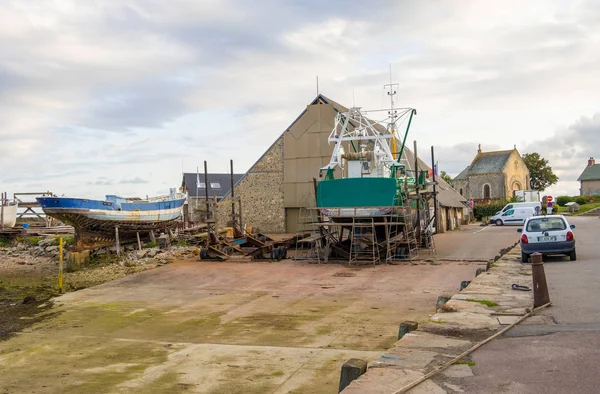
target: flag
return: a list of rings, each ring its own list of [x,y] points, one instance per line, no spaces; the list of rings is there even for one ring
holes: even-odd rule
[[[198,190],[200,187],[200,183],[199,170],[197,166],[197,183],[196,181],[197,185],[196,186]]]

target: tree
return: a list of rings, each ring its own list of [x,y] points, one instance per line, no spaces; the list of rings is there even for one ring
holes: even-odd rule
[[[522,157],[530,173],[530,184],[532,189],[535,190],[543,191],[548,187],[557,183],[558,177],[553,173],[552,168],[548,165],[548,161],[540,156],[539,154],[534,152],[535,153],[525,153]]]
[[[446,171],[441,171],[441,178],[446,182],[449,184],[451,184],[452,180],[452,177],[449,175],[448,175]]]

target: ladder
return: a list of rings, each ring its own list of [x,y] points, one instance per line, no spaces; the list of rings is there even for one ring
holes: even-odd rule
[[[380,260],[379,248],[375,226],[374,217],[352,217],[352,222],[350,242],[349,265],[353,263],[358,263],[359,261],[370,262],[374,265]]]

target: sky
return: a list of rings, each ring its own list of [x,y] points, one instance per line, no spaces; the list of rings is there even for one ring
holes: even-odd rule
[[[515,144],[520,153],[538,152],[547,160],[561,180],[547,192],[557,195],[578,195],[578,177],[591,157],[600,155],[600,1],[370,1],[367,7],[363,1],[272,0],[92,0],[0,0],[0,191],[15,192],[51,191],[58,195],[99,198],[109,193],[130,196],[160,195],[181,184],[181,172],[195,172],[207,160],[209,172],[229,172],[229,160],[233,158],[236,172],[245,172],[316,96],[318,75],[319,92],[342,104],[372,109],[389,105],[383,86],[391,79],[398,84],[398,106],[418,109],[408,140],[418,140],[420,155],[429,163],[429,147],[434,145],[440,168],[455,176],[471,162],[480,143],[484,151],[512,149]]]

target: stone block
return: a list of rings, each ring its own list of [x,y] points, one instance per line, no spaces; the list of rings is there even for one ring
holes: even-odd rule
[[[399,329],[398,336],[398,340],[402,339],[402,337],[406,334],[415,330],[418,328],[418,322],[410,321],[405,321],[400,324]]]
[[[367,362],[363,360],[353,358],[349,360],[342,365],[341,372],[339,387],[339,393],[343,390],[353,381],[357,379],[367,371]]]

